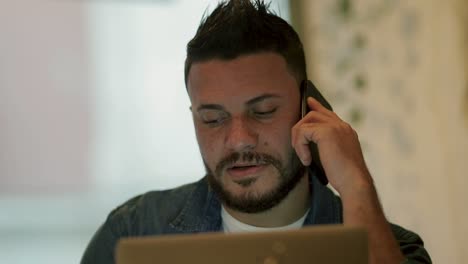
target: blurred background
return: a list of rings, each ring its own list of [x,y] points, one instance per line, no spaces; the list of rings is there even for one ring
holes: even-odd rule
[[[213,9],[218,1],[200,0],[0,0],[0,263],[77,263],[92,235],[113,208],[135,195],[151,190],[169,188],[200,179],[204,172],[196,141],[183,80],[185,45],[194,34],[203,14]],[[358,131],[368,165],[373,175],[388,219],[415,231],[422,236],[435,263],[464,263],[468,258],[468,216],[466,195],[468,159],[468,2],[464,0],[412,0],[332,0],[298,1],[275,0],[271,5],[277,13],[291,23],[301,35],[307,54],[309,76],[331,102],[337,113]]]

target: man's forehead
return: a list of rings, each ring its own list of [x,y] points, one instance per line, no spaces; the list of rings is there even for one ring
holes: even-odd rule
[[[190,97],[209,96],[221,95],[224,93],[233,94],[248,93],[252,94],[259,93],[269,93],[274,92],[280,88],[282,89],[287,88],[282,86],[295,84],[294,76],[289,72],[285,61],[281,56],[274,53],[260,53],[262,54],[246,55],[230,60],[215,59],[194,63],[191,68],[187,84]]]
[[[259,53],[242,55],[232,59],[227,59],[215,58],[192,63],[192,65],[189,73],[189,77],[194,73],[200,73],[197,71],[203,71],[207,70],[212,71],[217,69],[225,71],[230,70],[240,72],[248,66],[255,69],[256,72],[270,71],[274,69],[279,70],[283,70],[287,71],[287,64],[285,59],[280,55],[276,53],[272,52],[263,52]],[[199,70],[194,72],[194,68]],[[261,66],[263,67],[256,67]]]

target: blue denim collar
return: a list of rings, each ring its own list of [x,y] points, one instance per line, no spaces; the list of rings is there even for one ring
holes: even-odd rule
[[[175,229],[175,231],[185,233],[212,232],[221,231],[221,204],[214,192],[210,189],[206,176],[196,183],[196,187],[190,195],[181,211],[170,224],[171,227]]]

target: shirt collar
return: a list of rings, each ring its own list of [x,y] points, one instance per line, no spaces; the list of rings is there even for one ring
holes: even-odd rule
[[[220,213],[221,209],[221,204],[216,196],[210,188],[206,176],[196,183],[196,187],[190,195],[189,195],[187,200],[181,211],[170,224],[171,228],[175,229],[176,232],[187,233],[212,232],[221,230],[221,217]]]

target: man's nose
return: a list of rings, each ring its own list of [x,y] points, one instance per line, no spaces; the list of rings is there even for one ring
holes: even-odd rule
[[[225,142],[227,147],[232,151],[236,152],[240,152],[253,149],[255,148],[258,142],[258,133],[253,130],[249,125],[248,122],[241,117],[232,118],[227,131],[226,138]]]

